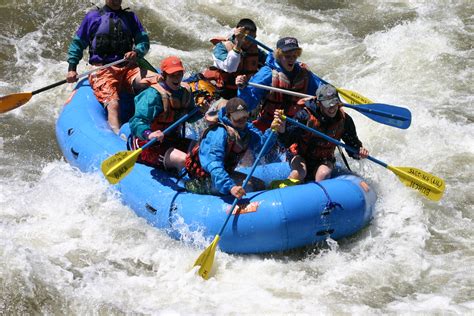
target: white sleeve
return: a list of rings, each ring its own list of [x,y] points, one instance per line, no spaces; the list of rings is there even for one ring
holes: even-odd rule
[[[213,54],[214,66],[228,73],[235,73],[239,65],[241,57],[241,55],[237,53],[233,50],[230,51],[228,53],[227,57],[224,61],[217,59]]]

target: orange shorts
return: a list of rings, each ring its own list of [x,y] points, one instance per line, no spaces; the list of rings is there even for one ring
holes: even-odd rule
[[[119,101],[119,93],[122,91],[133,93],[132,85],[134,80],[140,72],[140,68],[136,66],[134,67],[122,67],[113,66],[96,71],[89,75],[89,81],[91,86],[98,101],[105,105],[115,100]]]

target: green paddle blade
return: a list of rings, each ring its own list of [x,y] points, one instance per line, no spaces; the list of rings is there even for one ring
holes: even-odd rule
[[[32,96],[32,92],[27,92],[23,93],[18,93],[0,97],[0,113],[4,113],[19,107],[26,103],[30,100]]]
[[[155,72],[158,72],[156,68],[152,65],[147,60],[143,58],[139,58],[138,60],[137,58],[137,63],[140,68],[148,70]]]
[[[132,151],[123,151],[119,152],[103,161],[101,168],[102,171],[107,180],[112,184],[116,184],[122,179],[130,173],[134,166],[138,157],[142,150],[142,148]]]
[[[399,167],[387,166],[387,168],[396,174],[399,178],[405,185],[414,189],[418,191],[429,199],[435,201],[439,201],[442,197],[444,193],[445,188],[445,184],[444,180],[431,174],[419,169],[411,167]]]
[[[216,235],[213,241],[201,254],[196,261],[195,260],[194,266],[200,266],[200,268],[198,272],[199,275],[206,280],[211,276],[209,274],[211,270],[214,260],[216,248],[218,243],[220,239],[220,235]]]
[[[367,98],[354,91],[338,88],[337,89],[337,90],[349,104],[355,105],[360,104],[364,104],[375,103],[368,98]]]

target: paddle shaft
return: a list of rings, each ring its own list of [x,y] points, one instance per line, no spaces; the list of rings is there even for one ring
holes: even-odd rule
[[[149,141],[142,147],[132,151],[122,151],[117,153],[103,161],[101,165],[101,169],[103,173],[106,178],[110,183],[115,184],[122,180],[126,176],[130,173],[134,166],[137,160],[138,156],[142,153],[143,149],[148,147],[155,143],[159,139],[154,138],[150,141]],[[196,113],[200,109],[196,107],[187,114],[182,117],[168,127],[163,132],[165,135]]]
[[[373,103],[371,100],[353,91],[336,88],[338,92],[346,98],[346,100],[349,100],[355,104],[364,104]],[[273,50],[267,46],[260,42],[254,38],[246,34],[246,38],[257,45],[265,49],[269,52],[273,52]],[[321,82],[325,84],[329,84],[328,82],[321,78],[319,78]]]
[[[81,74],[77,76],[77,79],[79,79],[87,76],[97,71],[102,69],[107,68],[125,61],[127,59],[123,58],[121,59],[113,62],[96,68]],[[62,80],[42,88],[36,90],[31,92],[32,95],[34,95],[45,91],[61,85],[67,83],[67,80]]]
[[[428,198],[435,201],[440,200],[444,192],[445,187],[444,180],[428,173],[422,170],[410,167],[393,167],[373,157],[368,156],[367,159],[382,166],[391,171],[406,185],[420,192]],[[343,143],[301,123],[293,119],[287,117],[283,117],[291,123],[296,125],[329,141],[337,145],[345,148],[349,151],[358,154],[357,150]]]
[[[246,35],[246,39],[250,40],[250,41],[259,46],[263,48],[269,52],[271,53],[274,51],[271,48],[260,42],[253,37],[249,35]]]
[[[353,106],[348,104],[344,104],[344,106],[355,110],[361,112],[374,114],[389,118],[394,119],[405,121],[407,120],[407,118],[393,114],[388,112],[366,108],[358,106]],[[286,94],[302,98],[314,98],[314,96],[289,90],[274,87],[260,84],[251,82],[248,82],[248,85],[263,89],[269,90]],[[375,106],[378,104],[370,103],[372,104],[367,104],[367,106]],[[383,106],[388,106],[387,104]]]
[[[352,147],[347,145],[346,144],[335,139],[315,129],[309,127],[301,123],[294,119],[285,116],[284,118],[291,123],[295,125],[312,133],[316,134],[322,138],[339,146],[343,147],[349,151],[355,154],[359,154],[359,151]],[[369,156],[366,158],[386,168],[388,168],[387,164],[373,157]]]
[[[216,248],[222,234],[230,218],[231,217],[239,199],[235,198],[224,223],[218,234],[215,237],[211,245],[206,248],[201,254],[195,262],[194,266],[200,266],[198,273],[202,277],[207,280],[213,264]],[[254,172],[264,152],[266,152],[269,146],[270,142],[274,135],[276,131],[271,131],[273,132],[269,135],[256,158],[252,167],[250,171],[247,175],[242,185],[245,188],[247,184]]]
[[[63,84],[67,82],[67,80],[62,80],[60,81],[55,83],[42,88],[36,90],[31,92],[32,95],[34,95],[42,92],[53,88]]]
[[[264,152],[266,152],[271,140],[274,136],[275,132],[273,130],[272,132],[266,140],[256,159],[255,160],[251,170],[250,171],[247,175],[242,185],[244,189],[252,176]],[[230,211],[221,229],[218,234],[218,236],[221,236],[232,214],[234,209],[237,204],[239,199],[235,198],[233,203],[230,209]]]
[[[196,113],[200,109],[199,107],[195,107],[195,108],[185,115],[172,124],[163,131],[164,136],[173,130],[178,126],[184,122]],[[143,146],[141,148],[142,150],[150,146],[155,143],[158,139],[157,138],[153,138],[152,140],[148,142]]]

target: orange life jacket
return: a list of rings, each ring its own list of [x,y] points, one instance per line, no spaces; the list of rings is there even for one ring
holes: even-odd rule
[[[247,134],[243,139],[233,127],[221,123],[217,123],[211,126],[204,131],[200,141],[196,144],[186,158],[185,163],[185,167],[190,178],[203,178],[211,176],[207,171],[205,171],[200,162],[199,153],[200,144],[210,130],[216,129],[219,126],[224,127],[227,132],[227,138],[226,151],[224,165],[224,169],[229,173],[233,171],[248,148],[250,139],[250,134]]]
[[[274,111],[277,109],[283,109],[285,113],[288,117],[293,117],[303,106],[297,102],[301,98],[299,97],[287,95],[280,92],[270,91],[267,95],[263,103],[261,110],[257,119],[264,128],[263,130],[269,128],[274,116]],[[292,83],[284,73],[275,69],[272,70],[272,87],[284,89],[302,93],[306,93],[308,86],[310,74],[305,64],[300,64],[301,68],[300,72],[297,74]]]
[[[228,73],[213,66],[207,69],[202,73],[205,78],[210,81],[214,81],[216,86],[220,89],[236,90],[235,79],[238,75],[246,75],[250,77],[258,71],[259,51],[256,44],[252,44],[251,46],[242,51],[239,65],[237,69],[234,73]],[[209,41],[215,45],[221,42],[223,43],[229,53],[233,49],[234,45],[231,41],[226,38],[214,38]]]
[[[308,159],[330,159],[335,157],[334,153],[336,146],[335,144],[317,136],[310,132],[305,131],[297,143],[290,145],[290,151],[294,154],[298,154]],[[319,119],[313,115],[307,108],[303,109],[310,115],[306,125],[317,130],[339,141],[344,133],[345,117],[344,111],[340,107],[336,116],[329,125],[323,127]]]
[[[163,105],[163,111],[159,115],[155,117],[151,125],[152,131],[163,130],[170,126],[171,124],[190,111],[192,106],[191,97],[192,99],[192,94],[189,87],[186,83],[181,83],[181,89],[183,89],[183,93],[180,100],[173,95],[173,94],[158,83],[150,86],[157,90],[161,96]],[[176,129],[175,135],[179,133],[179,129]]]

